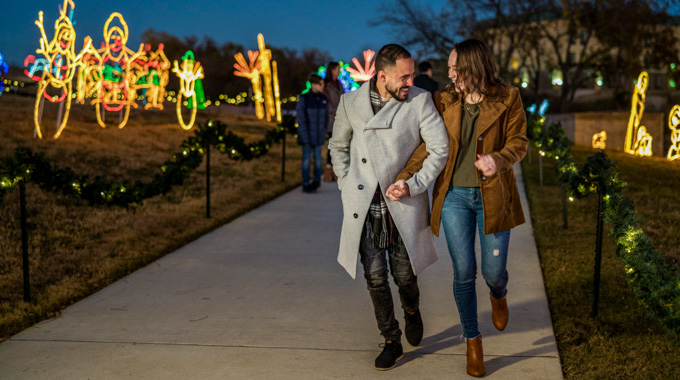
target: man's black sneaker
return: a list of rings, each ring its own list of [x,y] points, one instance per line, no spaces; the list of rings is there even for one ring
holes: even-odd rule
[[[394,367],[397,361],[403,358],[403,349],[401,343],[388,340],[382,345],[383,349],[382,353],[376,358],[375,363],[375,368],[378,370],[388,370]]]
[[[320,186],[320,182],[318,181],[313,181],[310,186],[311,186],[313,190],[315,190],[319,188]]]
[[[310,185],[303,185],[302,192],[307,193],[312,193],[316,191],[312,184],[308,184]]]
[[[423,334],[423,324],[420,312],[418,310],[412,313],[405,313],[405,335],[408,342],[411,346],[417,346],[421,342]]]

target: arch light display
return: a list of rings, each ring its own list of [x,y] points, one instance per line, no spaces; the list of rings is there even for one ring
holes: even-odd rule
[[[595,149],[603,149],[603,151],[606,147],[607,134],[606,131],[602,131],[602,132],[594,134],[592,138],[592,147]]]
[[[199,62],[196,62],[192,51],[188,51],[182,58],[183,61],[180,68],[178,61],[174,61],[174,66],[173,71],[180,79],[180,88],[177,100],[177,112],[178,120],[182,128],[186,130],[191,129],[195,121],[196,114],[199,107],[197,100],[196,82],[204,77],[202,69]],[[182,98],[183,96],[187,98],[191,112],[190,122],[185,123],[181,113],[181,108],[183,103]]]
[[[79,54],[75,53],[76,34],[71,19],[75,6],[72,0],[64,0],[63,5],[60,9],[60,16],[55,22],[55,34],[52,40],[48,39],[44,29],[43,12],[39,11],[39,18],[35,23],[41,31],[40,46],[36,53],[43,56],[45,61],[41,61],[43,65],[43,70],[38,87],[34,112],[35,132],[38,137],[43,138],[40,124],[42,103],[46,99],[52,103],[64,102],[63,114],[57,128],[54,138],[58,138],[65,127],[69,116],[71,102],[72,80],[78,67],[82,65],[82,57],[92,44],[89,36],[85,38],[85,46]],[[61,96],[48,95],[47,88],[61,89]],[[70,15],[66,16],[69,10]]]
[[[671,146],[667,154],[667,159],[672,161],[680,158],[680,105],[675,105],[670,112],[669,117],[669,128],[671,129],[671,133],[670,137],[671,141]]]
[[[353,58],[352,61],[356,67],[356,69],[348,67],[347,70],[350,74],[353,79],[358,82],[363,82],[367,81],[371,79],[375,73],[375,62],[372,63],[373,57],[375,56],[375,52],[369,49],[363,52],[364,58],[364,66],[362,67],[357,59],[358,58]]]
[[[627,153],[640,156],[652,156],[652,136],[647,133],[646,127],[640,125],[644,110],[649,77],[647,72],[642,72],[639,76],[634,91],[632,99],[631,111],[625,140],[624,151]]]

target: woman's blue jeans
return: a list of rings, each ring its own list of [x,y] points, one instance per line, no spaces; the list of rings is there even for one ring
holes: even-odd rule
[[[483,234],[483,209],[480,189],[451,186],[446,195],[441,214],[443,228],[452,262],[454,275],[453,292],[463,328],[463,336],[468,339],[473,339],[481,334],[478,328],[476,288],[475,283],[477,270],[474,247],[476,227],[479,229],[482,274],[494,298],[499,299],[504,298],[507,292],[508,274],[506,269],[510,230],[488,235]]]
[[[314,181],[319,182],[321,181],[322,170],[321,145],[315,146],[303,145],[302,166],[302,184],[306,186],[310,184],[310,166],[311,156],[313,152],[314,158]]]

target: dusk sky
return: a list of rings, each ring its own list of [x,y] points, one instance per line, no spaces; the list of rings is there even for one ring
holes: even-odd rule
[[[251,0],[235,1],[201,0],[197,1],[161,0],[136,1],[132,0],[104,1],[94,0],[75,0],[74,19],[78,50],[82,48],[84,37],[89,35],[97,46],[103,41],[104,24],[111,13],[120,12],[128,25],[130,36],[128,47],[133,50],[138,50],[141,33],[150,28],[182,38],[191,35],[199,37],[210,36],[219,44],[229,41],[243,45],[245,49],[257,50],[257,33],[263,33],[267,45],[292,48],[298,51],[314,47],[327,51],[334,59],[348,61],[367,48],[376,50],[386,43],[399,42],[399,38],[387,27],[370,27],[368,23],[384,1],[345,0],[341,2],[290,0]],[[0,28],[0,52],[11,65],[23,66],[23,59],[39,47],[40,32],[35,24],[40,10],[44,13],[45,30],[48,38],[52,39],[54,35],[54,23],[59,16],[59,7],[64,0],[12,0],[2,2],[0,12],[3,16]],[[437,10],[446,4],[447,0],[431,0],[423,3],[430,4]]]

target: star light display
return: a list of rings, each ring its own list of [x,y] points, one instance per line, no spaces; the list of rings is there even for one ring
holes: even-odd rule
[[[370,49],[363,52],[364,58],[364,66],[362,67],[357,59],[358,58],[353,58],[352,61],[356,67],[356,69],[348,67],[347,70],[350,74],[353,79],[358,82],[363,82],[367,81],[371,79],[375,73],[375,62],[371,63],[376,53]]]
[[[145,65],[148,59],[144,54],[144,44],[140,44],[140,49],[136,53],[126,46],[129,36],[128,27],[121,13],[115,12],[110,15],[105,24],[103,32],[104,40],[100,49],[90,49],[90,64],[95,66],[90,73],[85,73],[84,77],[87,82],[91,78],[97,81],[94,86],[96,90],[96,97],[91,103],[96,106],[96,114],[99,125],[103,128],[107,127],[101,115],[106,111],[113,112],[123,112],[117,128],[122,128],[126,125],[130,111],[130,107],[137,107],[136,100],[137,83],[138,79],[146,75]],[[117,19],[120,25],[112,25],[112,22]],[[85,84],[82,88],[89,88]]]
[[[76,55],[75,50],[76,33],[73,27],[72,17],[75,6],[73,0],[65,0],[60,8],[60,16],[55,22],[55,37],[50,41],[45,33],[42,10],[39,14],[39,18],[35,23],[41,32],[40,47],[35,53],[44,56],[42,76],[39,81],[34,112],[35,131],[38,137],[42,138],[40,123],[42,112],[42,103],[44,99],[54,103],[59,102],[64,102],[64,108],[61,121],[58,121],[58,127],[54,137],[55,139],[59,137],[67,123],[71,102],[72,80],[78,67],[82,65],[82,57],[92,44],[89,36],[85,38],[83,51]],[[47,88],[60,89],[61,96],[53,96],[48,93]],[[46,61],[48,66],[44,66]],[[68,11],[70,15],[66,16]]]
[[[667,159],[672,161],[680,158],[680,105],[675,105],[670,112],[669,117],[669,127],[671,130],[670,138],[671,140],[671,145],[667,154]]]
[[[4,59],[4,57],[2,53],[0,53],[0,94],[1,96],[4,90],[4,78],[3,80],[4,75],[8,73],[9,68],[7,64]]]
[[[264,111],[262,103],[262,93],[260,75],[260,71],[261,61],[257,60],[259,53],[249,50],[248,53],[248,57],[249,63],[247,63],[242,53],[240,52],[235,55],[236,62],[234,65],[235,70],[234,75],[250,79],[253,89],[253,95],[255,106],[256,115],[258,119],[264,119]]]
[[[174,61],[173,71],[180,79],[180,89],[177,100],[177,114],[180,125],[183,129],[188,130],[192,128],[195,121],[196,114],[199,107],[197,100],[197,92],[195,88],[197,81],[204,77],[202,68],[199,62],[195,62],[193,51],[187,51],[182,58],[183,61],[180,68],[178,61]],[[187,98],[189,104],[188,105],[191,110],[191,115],[189,123],[185,123],[181,113],[182,101],[183,96]],[[204,97],[201,92],[201,97]]]
[[[642,72],[639,76],[634,91],[632,99],[631,111],[625,140],[624,151],[629,154],[641,156],[651,156],[652,152],[652,136],[647,133],[646,127],[640,125],[644,110],[649,77],[647,72]]]
[[[602,132],[594,134],[592,138],[592,147],[595,149],[605,149],[606,147],[607,134],[606,131],[602,131]]]

